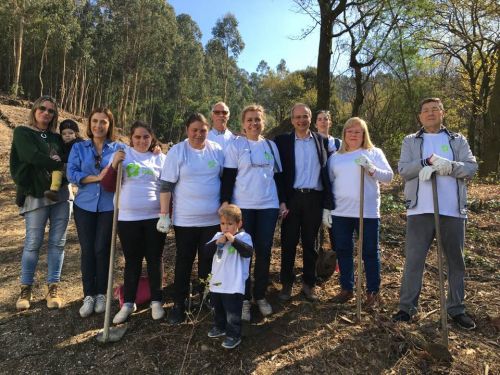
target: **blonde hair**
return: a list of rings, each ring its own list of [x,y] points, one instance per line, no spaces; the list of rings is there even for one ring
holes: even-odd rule
[[[259,112],[261,115],[263,121],[262,122],[262,130],[264,130],[266,119],[265,110],[263,106],[261,105],[255,104],[251,104],[243,108],[241,115],[241,124],[242,128],[243,128],[245,117],[247,113],[252,111]]]
[[[28,125],[36,127],[36,121],[35,114],[36,110],[40,108],[45,101],[52,103],[54,107],[54,113],[52,119],[48,125],[48,130],[52,132],[56,132],[58,119],[58,108],[56,100],[50,96],[44,95],[39,98],[34,102],[31,110],[29,116]]]
[[[360,125],[363,131],[363,141],[360,148],[367,149],[375,148],[370,138],[367,123],[362,119],[358,117],[353,117],[348,119],[345,124],[343,128],[342,135],[342,142],[340,150],[337,152],[344,153],[348,151],[347,147],[347,143],[345,141],[345,136],[346,130],[356,125]]]
[[[232,220],[236,223],[240,223],[242,220],[242,214],[241,209],[237,206],[233,204],[230,204],[219,210],[219,217],[223,217]]]

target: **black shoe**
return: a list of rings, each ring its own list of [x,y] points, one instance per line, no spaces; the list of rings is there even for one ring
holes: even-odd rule
[[[475,323],[467,314],[464,313],[453,316],[452,318],[455,323],[462,328],[468,330],[472,330],[476,328],[476,324]]]
[[[411,316],[406,312],[402,310],[399,310],[392,318],[393,322],[408,322],[411,320]]]
[[[168,317],[167,322],[172,325],[177,325],[183,323],[185,319],[185,310],[184,306],[185,305],[175,304],[172,309],[171,309]]]

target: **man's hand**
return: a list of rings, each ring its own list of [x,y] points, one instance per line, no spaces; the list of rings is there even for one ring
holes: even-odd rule
[[[448,159],[447,159],[435,154],[433,154],[429,160],[432,165],[435,169],[439,175],[443,175],[443,176],[451,174],[452,170],[452,162]]]
[[[322,217],[323,225],[324,225],[328,228],[331,228],[332,226],[332,220],[331,211],[327,209],[323,209],[323,219]]]
[[[171,224],[171,220],[168,214],[160,214],[159,219],[157,223],[157,231],[161,232],[162,233],[167,233]]]
[[[279,212],[279,216],[283,219],[285,219],[287,216],[289,212],[288,207],[287,209],[286,202],[285,204],[284,202],[280,204]]]
[[[426,166],[422,168],[419,173],[419,177],[420,181],[428,181],[431,177],[433,173],[434,173],[436,169],[435,170],[434,166]]]
[[[365,155],[361,155],[359,158],[355,159],[355,163],[360,166],[364,168],[366,170],[372,175],[375,171],[375,167],[371,160],[367,157]]]

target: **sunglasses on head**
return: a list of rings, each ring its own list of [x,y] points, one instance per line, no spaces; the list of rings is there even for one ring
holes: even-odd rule
[[[38,108],[42,113],[46,111],[50,114],[53,115],[57,112],[54,109],[50,108],[48,108],[42,105],[43,106],[39,106]]]
[[[229,112],[225,110],[213,110],[212,112],[216,115],[227,115]]]

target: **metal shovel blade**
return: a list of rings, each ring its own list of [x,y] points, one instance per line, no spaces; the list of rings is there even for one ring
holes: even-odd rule
[[[98,342],[103,343],[111,343],[120,341],[126,332],[127,330],[127,326],[122,326],[118,327],[111,327],[109,328],[107,337],[105,337],[104,330],[102,330],[97,334],[96,338]]]

